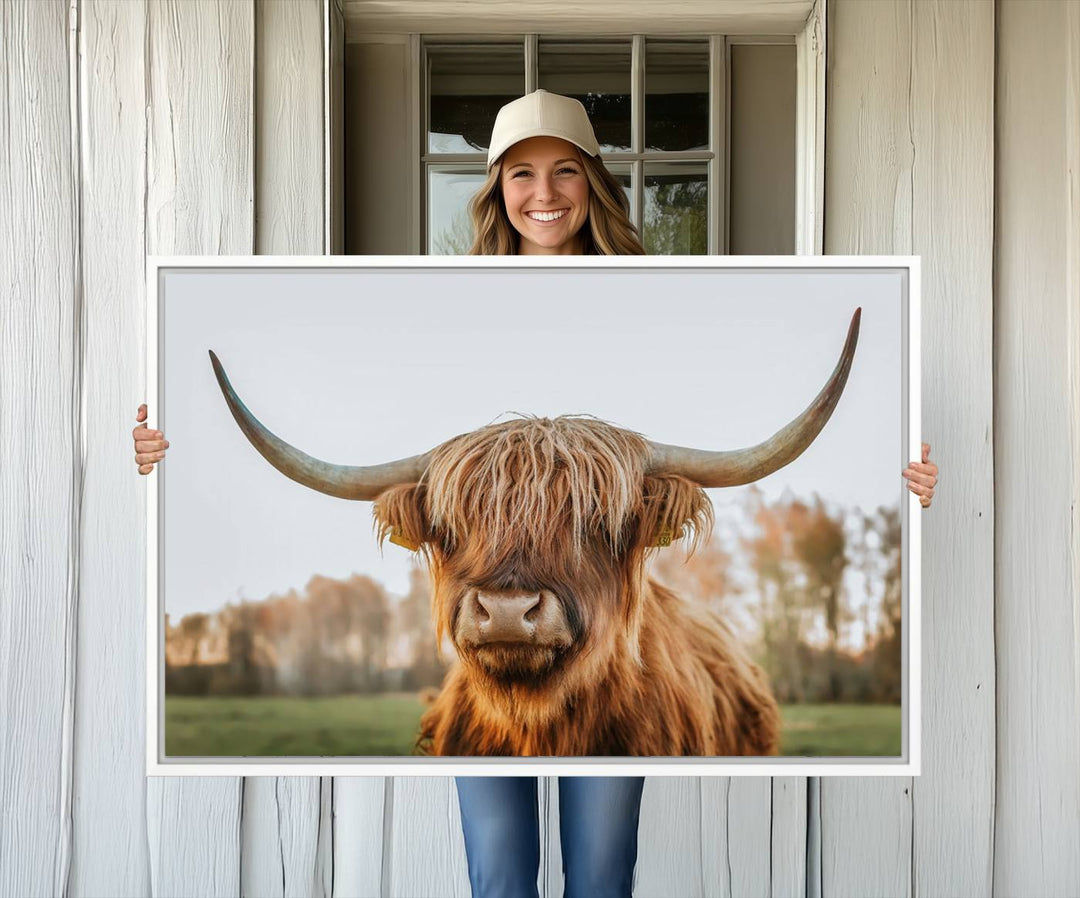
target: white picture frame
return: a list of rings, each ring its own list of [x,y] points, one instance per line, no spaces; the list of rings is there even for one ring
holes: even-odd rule
[[[303,776],[392,775],[588,775],[849,776],[918,775],[921,767],[920,505],[901,480],[902,456],[897,448],[895,477],[903,537],[903,751],[896,758],[693,758],[439,758],[435,757],[171,758],[164,754],[163,686],[164,682],[165,485],[170,460],[176,468],[178,434],[171,428],[166,393],[164,338],[175,317],[168,314],[172,275],[199,273],[219,276],[264,274],[333,273],[371,279],[376,275],[431,285],[433,275],[449,280],[493,276],[530,279],[530,283],[555,283],[555,279],[605,276],[666,279],[733,276],[787,278],[792,276],[854,278],[884,273],[899,275],[893,327],[900,347],[900,436],[908,460],[920,459],[920,258],[887,256],[695,257],[362,257],[316,256],[209,257],[149,256],[147,260],[147,384],[154,421],[176,445],[147,481],[147,775]],[[678,308],[679,291],[658,288],[651,282],[648,304],[650,318],[641,325],[646,334]],[[836,327],[834,314],[829,332],[836,335],[812,350],[831,371],[847,326]],[[257,457],[234,424],[237,446],[221,447],[222,458],[246,450],[271,475],[301,491]],[[353,465],[373,462],[320,452],[290,430],[283,438],[321,458]],[[801,410],[822,384],[804,382],[790,400]],[[222,324],[221,342],[239,334],[236,316]],[[244,400],[250,391],[239,386],[241,371],[221,357]],[[389,296],[356,300],[392,305],[405,294],[396,292]],[[256,415],[271,416],[265,400],[250,403]],[[862,303],[864,334],[873,308]],[[680,442],[665,434],[645,433],[661,441]],[[633,421],[618,420],[618,425],[644,430]],[[857,352],[851,378],[855,379],[861,355]],[[414,397],[401,397],[421,414]],[[358,529],[354,539],[375,538]],[[217,394],[219,411],[226,406]],[[589,412],[580,407],[564,412]],[[505,409],[492,408],[492,417]]]

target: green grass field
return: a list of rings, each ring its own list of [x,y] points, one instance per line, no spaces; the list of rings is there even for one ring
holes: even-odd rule
[[[393,756],[410,755],[423,707],[414,693],[398,693],[369,696],[352,695],[308,698],[280,697],[167,697],[165,708],[166,755],[170,757]],[[901,709],[896,705],[783,705],[782,755],[789,756],[899,756],[901,745]]]

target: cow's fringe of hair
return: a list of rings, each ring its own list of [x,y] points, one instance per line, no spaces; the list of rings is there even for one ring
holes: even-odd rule
[[[562,416],[554,418],[527,417],[490,425],[447,441],[436,449],[426,475],[428,508],[432,523],[457,543],[478,530],[492,549],[519,545],[544,554],[569,534],[575,555],[582,551],[587,534],[602,535],[614,551],[626,536],[626,528],[641,510],[641,487],[647,443],[641,435],[587,416]]]

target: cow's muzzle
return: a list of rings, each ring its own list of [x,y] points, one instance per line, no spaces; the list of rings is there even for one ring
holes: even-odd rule
[[[460,644],[478,647],[497,643],[548,648],[566,648],[572,643],[572,636],[562,606],[554,594],[549,591],[509,594],[472,589],[465,595],[457,623],[457,640]]]

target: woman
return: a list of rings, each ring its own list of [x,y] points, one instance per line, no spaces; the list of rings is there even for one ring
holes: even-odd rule
[[[470,255],[633,255],[645,253],[628,214],[628,203],[620,184],[602,164],[595,135],[582,105],[578,101],[539,90],[501,108],[493,129],[488,156],[488,177],[469,205],[475,233]],[[630,896],[637,853],[637,833],[643,777],[559,777],[560,824],[566,896]],[[534,777],[456,777],[473,898],[536,896],[539,850],[537,783]],[[913,462],[903,473],[910,489],[928,508],[936,485],[937,467],[928,459],[929,445],[923,444],[921,462]],[[149,431],[143,423],[133,431],[139,473],[148,474],[169,445],[160,431]],[[136,420],[146,421],[146,405],[141,405]]]

